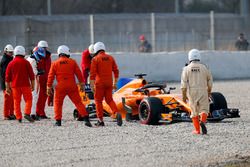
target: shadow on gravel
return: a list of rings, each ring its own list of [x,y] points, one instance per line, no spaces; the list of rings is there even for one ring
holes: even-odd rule
[[[215,121],[217,122],[211,122],[211,121],[207,123],[212,124],[219,124],[228,123],[232,123],[236,121],[223,120],[225,121],[219,121],[221,122]]]

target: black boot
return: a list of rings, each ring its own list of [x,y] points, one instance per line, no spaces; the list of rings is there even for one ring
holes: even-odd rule
[[[90,121],[89,120],[89,116],[86,116],[82,117],[78,117],[77,121],[85,121],[85,126],[92,127],[92,125]]]
[[[123,122],[122,117],[120,113],[117,113],[116,120],[117,120],[117,124],[118,126],[122,126]]]
[[[207,134],[207,129],[205,125],[205,123],[201,122],[200,121],[201,131],[202,129],[202,134]]]
[[[10,120],[15,120],[16,118],[16,116],[14,114],[9,116]]]
[[[39,121],[41,119],[36,115],[32,114],[31,117],[33,120]]]
[[[26,114],[25,113],[24,118],[30,122],[34,122],[34,119],[31,118],[30,115]]]
[[[99,121],[99,119],[96,124],[95,122],[95,126],[99,126],[97,127],[101,126],[105,126],[104,122],[103,121]]]
[[[40,117],[39,115],[40,119],[49,119],[51,118],[45,115],[40,115]]]
[[[55,124],[53,125],[57,126],[61,126],[61,120],[56,120]]]

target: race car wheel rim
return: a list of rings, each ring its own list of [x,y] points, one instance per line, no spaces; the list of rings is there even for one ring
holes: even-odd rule
[[[141,117],[143,120],[147,120],[149,116],[150,112],[150,110],[147,104],[146,103],[142,103],[141,108]]]

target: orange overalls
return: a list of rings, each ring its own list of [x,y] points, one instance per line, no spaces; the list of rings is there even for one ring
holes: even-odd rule
[[[30,81],[34,81],[34,74],[31,66],[29,62],[21,56],[16,56],[13,61],[10,62],[7,68],[6,73],[6,82],[9,83],[11,82],[11,89],[13,94],[14,104],[14,109],[17,120],[21,120],[22,119],[21,106],[20,106],[22,94],[25,101],[25,109],[24,113],[30,116],[32,104],[32,92],[31,88]]]
[[[80,116],[83,117],[89,115],[86,111],[85,107],[81,100],[81,98],[79,94],[77,85],[75,79],[75,74],[80,82],[83,82],[83,77],[79,67],[78,66],[75,60],[68,58],[65,56],[60,56],[59,59],[52,63],[52,65],[49,72],[48,78],[47,87],[51,88],[53,83],[54,78],[56,77],[57,83],[55,89],[54,104],[55,120],[61,120],[62,118],[62,108],[64,99],[66,95],[68,95],[70,99],[74,104],[79,112]]]
[[[46,55],[45,59],[41,59],[41,61],[37,64],[37,68],[40,70],[44,70],[46,72],[43,74],[38,76],[39,78],[39,89],[38,98],[36,106],[36,112],[38,116],[46,116],[46,115],[45,111],[44,111],[47,98],[48,97],[46,93],[46,89],[48,77],[48,75],[51,65],[51,53],[47,51],[46,50]]]
[[[14,115],[14,104],[13,97],[13,93],[11,92],[9,96],[6,92],[6,90],[3,90],[4,100],[4,113],[3,111],[4,118],[8,118],[10,116]]]
[[[116,63],[113,57],[109,55],[107,55],[103,50],[92,59],[90,75],[90,80],[95,80],[95,91],[94,95],[96,106],[96,111],[97,117],[101,120],[99,121],[103,121],[103,107],[102,102],[104,97],[106,102],[109,105],[114,114],[118,112],[117,106],[113,100],[112,96],[113,84],[113,80],[112,73],[114,73],[114,77],[117,78],[119,77],[119,71]]]

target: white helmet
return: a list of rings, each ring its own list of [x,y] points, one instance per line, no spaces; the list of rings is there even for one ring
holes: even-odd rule
[[[64,45],[62,45],[58,47],[57,51],[58,55],[63,54],[70,56],[70,48],[69,50],[68,46]]]
[[[13,52],[14,50],[13,46],[10,44],[9,44],[5,46],[4,51],[9,52]]]
[[[25,48],[22,46],[16,46],[14,50],[14,55],[17,56],[15,55],[20,55],[25,56]]]
[[[201,59],[200,52],[200,51],[196,49],[191,49],[193,50],[190,50],[188,54],[188,58],[190,62],[196,60],[200,60]]]
[[[40,41],[39,41],[37,46],[40,47],[46,47],[47,49],[48,45],[47,41],[42,40]]]
[[[88,50],[90,54],[94,54],[95,53],[94,50],[94,44],[90,44],[88,48]]]
[[[104,50],[105,52],[105,47],[104,43],[100,42],[98,42],[94,44],[94,53],[96,53],[101,50]]]

